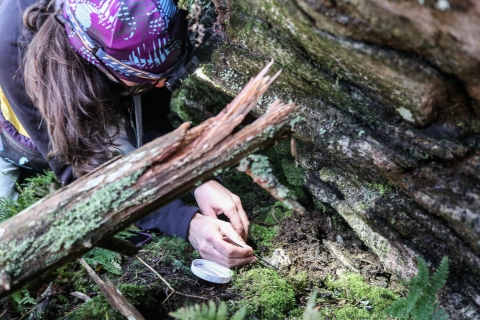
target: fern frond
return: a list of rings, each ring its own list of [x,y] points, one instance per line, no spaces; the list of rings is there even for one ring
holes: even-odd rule
[[[230,320],[241,320],[245,319],[247,311],[247,307],[245,306],[243,307],[242,307],[232,316]]]
[[[121,275],[121,268],[120,264],[121,260],[121,255],[112,251],[101,248],[94,248],[86,254],[83,257],[86,262],[94,268],[96,268],[96,264],[100,264],[108,272],[115,275]]]
[[[115,234],[116,237],[123,239],[127,239],[135,235],[135,232],[136,230],[132,228],[127,228]]]
[[[208,305],[206,304],[201,305],[201,306],[197,304],[193,306],[184,307],[176,311],[170,313],[169,315],[177,319],[182,320],[227,320],[228,316],[228,312],[227,308],[226,303],[222,301],[219,306],[217,311],[216,305],[213,301],[209,301]],[[230,320],[243,320],[247,309],[243,308],[238,310],[235,314]]]
[[[450,318],[445,309],[441,308],[440,308],[433,314],[431,319],[434,320],[449,320]]]
[[[403,298],[396,301],[389,307],[385,310],[385,314],[390,315],[396,318],[401,319],[429,320],[436,316],[440,319],[444,320],[449,319],[448,315],[441,309],[435,312],[439,305],[435,302],[437,293],[443,286],[446,282],[448,275],[448,259],[444,258],[437,269],[430,278],[426,262],[422,259],[418,257],[418,271],[417,275],[409,281],[407,285],[410,291],[407,298]]]
[[[432,276],[430,281],[429,282],[431,286],[431,290],[436,293],[444,286],[447,280],[449,272],[449,261],[447,257],[444,257],[441,261],[441,262],[437,269]]]
[[[316,304],[316,300],[317,294],[315,290],[310,297],[302,317],[303,320],[319,320],[321,319],[320,315],[318,311],[314,309]]]

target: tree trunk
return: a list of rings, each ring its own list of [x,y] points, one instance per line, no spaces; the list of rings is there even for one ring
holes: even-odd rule
[[[198,182],[210,176],[220,169],[233,165],[254,150],[270,143],[289,131],[296,120],[294,112],[297,107],[292,104],[284,104],[278,101],[273,104],[269,112],[255,122],[232,135],[233,131],[253,107],[275,78],[264,77],[267,69],[251,81],[237,97],[216,117],[190,130],[188,122],[173,132],[146,145],[127,156],[111,162],[96,171],[85,176],[6,221],[0,225],[0,298],[17,289],[28,281],[79,256],[135,221],[176,198],[190,189]]]
[[[480,8],[478,1],[442,0],[374,0],[362,1],[340,0],[219,0],[214,35],[202,45],[202,58],[206,63],[198,75],[202,80],[231,95],[236,94],[250,74],[254,74],[266,59],[276,59],[275,67],[285,70],[270,93],[254,111],[261,114],[274,96],[303,105],[301,111],[307,120],[297,131],[297,137],[305,142],[298,147],[299,162],[307,172],[306,184],[315,200],[337,211],[380,258],[387,269],[407,279],[416,273],[416,257],[421,256],[434,268],[445,255],[451,260],[451,271],[447,290],[442,293],[442,303],[451,310],[452,318],[480,318],[480,120]]]

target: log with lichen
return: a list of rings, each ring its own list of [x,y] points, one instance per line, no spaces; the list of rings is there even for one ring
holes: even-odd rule
[[[219,28],[214,25],[214,35],[203,47],[205,60],[209,61],[198,74],[201,79],[230,95],[235,95],[244,82],[267,58],[274,57],[277,67],[285,70],[255,112],[262,114],[270,99],[276,97],[301,103],[303,114],[307,120],[296,131],[299,139],[298,162],[307,174],[306,185],[317,205],[343,217],[369,248],[378,255],[387,270],[407,279],[416,273],[416,257],[421,256],[434,268],[445,255],[449,257],[452,276],[441,296],[442,304],[450,310],[452,318],[480,318],[480,131],[480,2],[469,0],[334,0],[218,0],[217,7]]]
[[[277,138],[290,131],[297,118],[294,112],[297,107],[293,104],[276,103],[265,115],[236,133],[231,134],[277,76],[270,77],[265,75],[271,63],[258,76],[250,81],[239,95],[217,116],[192,129],[185,123],[176,130],[146,145],[127,156],[107,164],[98,170],[85,176],[6,221],[0,225],[0,297],[12,292],[30,280],[83,254],[131,223],[146,215],[191,189],[195,184],[212,175],[215,171],[233,165],[251,152],[269,144]]]

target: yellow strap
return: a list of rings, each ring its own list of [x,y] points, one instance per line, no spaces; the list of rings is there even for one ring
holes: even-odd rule
[[[9,103],[6,98],[4,93],[2,89],[0,87],[0,105],[1,111],[5,119],[9,121],[16,129],[19,133],[29,138],[31,138],[30,137],[27,132],[24,128],[19,120],[14,113]]]

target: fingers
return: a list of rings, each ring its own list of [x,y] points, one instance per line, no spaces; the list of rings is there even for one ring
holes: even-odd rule
[[[232,232],[237,235],[239,242],[234,241],[245,247],[240,247],[236,245],[223,240],[223,238],[221,234],[216,235],[212,242],[211,242],[215,250],[210,252],[209,253],[218,263],[225,266],[230,267],[240,266],[248,263],[257,261],[253,255],[253,251],[252,248],[243,243],[243,239],[233,230]]]
[[[237,196],[236,196],[238,199],[237,209],[238,215],[239,215],[243,225],[244,231],[245,231],[243,236],[242,236],[245,241],[247,240],[249,228],[250,223],[248,219],[247,215],[243,208],[239,197]]]
[[[229,218],[230,222],[237,234],[238,237],[239,235],[242,239],[246,239],[247,233],[247,232],[244,225],[242,220],[238,213],[238,212],[235,207],[235,209],[225,210],[225,215]]]
[[[252,248],[247,245],[231,225],[232,224],[198,214],[191,220],[189,234],[189,239],[192,244],[199,252],[202,257],[208,260],[213,261],[227,267],[232,267],[239,266],[256,261],[254,256]],[[223,240],[224,235],[231,239],[242,246],[242,248]]]
[[[247,240],[249,224],[248,218],[242,206],[240,198],[215,181],[209,181],[195,190],[194,194],[198,204],[203,214],[207,216],[216,217],[217,214],[224,213],[229,218],[230,222],[238,234],[245,240]]]
[[[230,193],[231,205],[224,210],[224,214],[228,217],[233,227],[243,240],[246,240],[248,235],[249,221],[247,216],[242,206],[240,198],[237,195]]]

